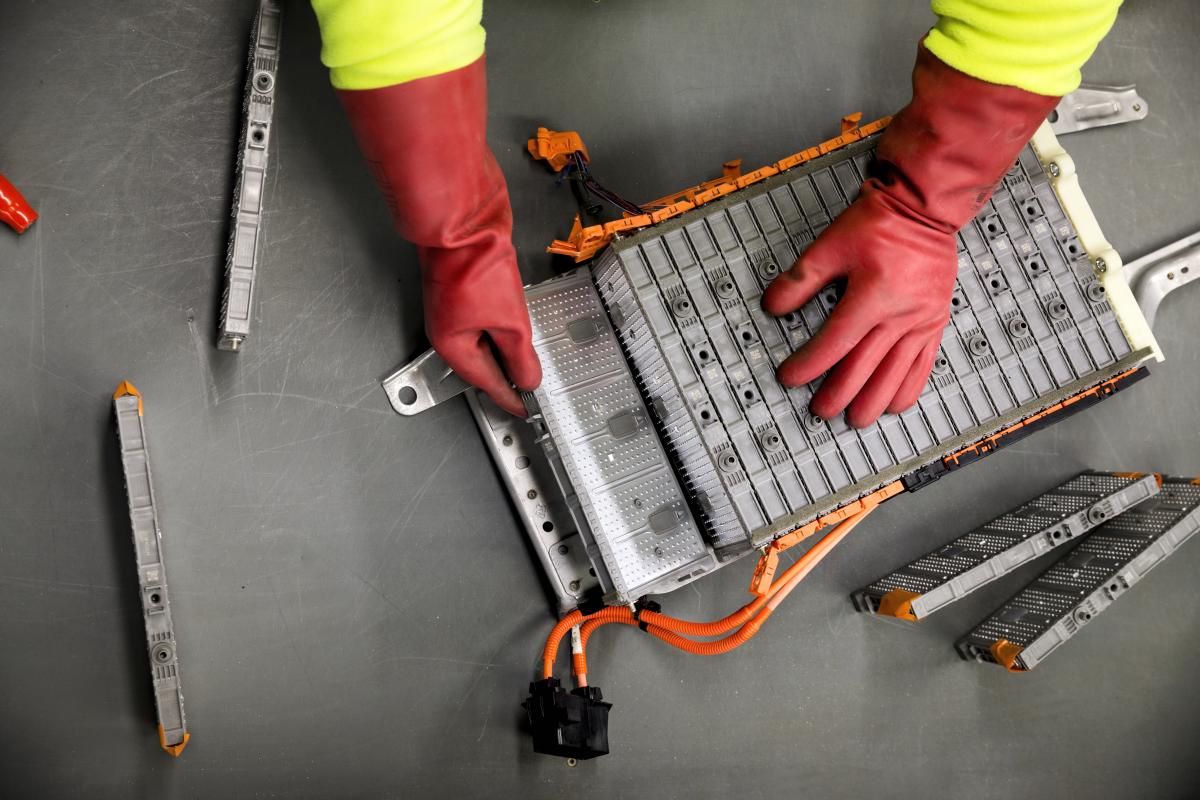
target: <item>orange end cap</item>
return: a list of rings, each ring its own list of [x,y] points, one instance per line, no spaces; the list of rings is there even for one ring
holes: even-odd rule
[[[163,750],[174,757],[180,756],[190,740],[190,733],[185,732],[181,743],[171,745],[166,742],[163,727],[159,724],[158,729],[160,741],[160,745]]]
[[[842,117],[840,123],[840,133],[844,134],[849,132],[858,128],[863,115],[862,112],[855,112]]]
[[[1012,643],[1005,639],[999,639],[993,643],[989,649],[996,661],[1011,672],[1024,672],[1024,668],[1018,665],[1016,660],[1022,650],[1022,648]]]
[[[142,398],[140,393],[129,381],[122,381],[113,393],[114,400],[124,396],[133,396],[137,398],[139,416],[143,416],[143,411]]]
[[[917,618],[911,608],[912,601],[918,598],[920,594],[901,589],[893,589],[886,593],[881,599],[877,614],[916,622]]]

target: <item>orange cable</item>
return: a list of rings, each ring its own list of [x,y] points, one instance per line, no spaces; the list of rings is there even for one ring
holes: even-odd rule
[[[580,629],[580,651],[572,654],[572,670],[581,686],[586,685],[586,647],[592,633],[603,624],[616,623],[635,626],[646,622],[646,632],[683,651],[700,655],[714,655],[729,652],[752,638],[782,601],[811,571],[878,503],[873,503],[837,525],[785,571],[764,596],[759,597],[721,620],[710,622],[697,622],[682,620],[652,611],[642,611],[636,619],[627,607],[610,607],[616,614],[589,616]],[[684,636],[717,636],[734,628],[739,628],[735,633],[715,641],[697,642]]]

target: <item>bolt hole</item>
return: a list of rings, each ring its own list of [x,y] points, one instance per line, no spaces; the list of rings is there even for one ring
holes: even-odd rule
[[[1181,272],[1183,274],[1187,274],[1189,271],[1189,267],[1186,266],[1182,267]]]
[[[1118,584],[1115,583],[1110,586],[1110,590],[1114,592],[1118,591],[1119,587]]]
[[[953,306],[957,307],[961,305],[961,301],[958,297],[954,297],[951,302]]]
[[[999,280],[993,279],[992,279],[990,283],[993,288],[999,288],[1000,284]]]
[[[754,393],[750,390],[745,390],[743,394],[745,399],[750,400],[754,398]]]
[[[552,532],[554,529],[554,524],[550,521],[546,520],[542,525],[542,529],[546,532]]]
[[[401,404],[406,406],[414,404],[417,399],[417,392],[412,386],[403,386],[397,393],[397,399]]]
[[[754,337],[750,331],[743,331],[742,336],[743,340],[747,341],[751,341]]]
[[[501,441],[503,446],[507,447],[512,445],[514,441],[512,435],[505,435]]]
[[[527,469],[530,465],[530,459],[525,456],[519,456],[514,462],[517,469]]]
[[[259,130],[255,130],[252,134],[253,141],[257,143],[261,143],[264,139],[264,135],[263,131]]]
[[[707,410],[703,410],[700,414],[701,419],[707,421],[711,419],[711,413]]]
[[[589,568],[589,573],[592,577],[596,577],[596,573],[594,568]]]

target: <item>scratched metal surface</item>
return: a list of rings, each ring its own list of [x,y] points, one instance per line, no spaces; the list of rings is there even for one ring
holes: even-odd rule
[[[462,401],[411,420],[393,416],[375,380],[423,346],[413,250],[396,240],[320,66],[315,22],[303,3],[291,3],[286,25],[259,316],[253,343],[237,357],[212,348],[250,0],[109,3],[9,0],[0,5],[0,166],[44,217],[23,239],[0,230],[0,713],[0,793],[7,797],[137,797],[692,796],[776,797],[798,785],[815,795],[1184,797],[1192,792],[1200,704],[1193,677],[1200,647],[1199,547],[1185,548],[1044,670],[1022,677],[958,662],[951,643],[1014,588],[999,584],[916,629],[854,614],[846,593],[1085,467],[1200,473],[1196,294],[1166,301],[1157,332],[1170,361],[1130,392],[879,512],[811,577],[751,646],[717,660],[683,656],[625,630],[597,636],[592,673],[612,701],[613,755],[575,768],[530,753],[518,712],[551,614],[535,565]],[[540,247],[565,228],[572,202],[522,150],[536,123],[583,131],[601,178],[633,198],[649,198],[710,175],[733,155],[755,166],[829,136],[843,111],[883,115],[904,102],[914,42],[931,18],[924,0],[897,3],[884,25],[870,2],[490,2],[491,142],[510,181],[526,278],[543,279],[554,267]],[[1075,135],[1067,140],[1098,218],[1119,250],[1133,256],[1200,228],[1200,56],[1197,18],[1188,0],[1128,5],[1084,75],[1093,82],[1136,81],[1152,108],[1145,123]],[[144,392],[193,742],[176,762],[156,744],[108,393],[125,377]],[[743,601],[747,573],[732,568],[668,599],[669,612],[716,618]]]

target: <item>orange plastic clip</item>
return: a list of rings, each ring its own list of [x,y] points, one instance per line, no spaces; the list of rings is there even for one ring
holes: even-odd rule
[[[534,138],[528,139],[527,150],[535,160],[546,160],[556,172],[561,171],[567,164],[573,152],[580,152],[585,162],[589,161],[587,150],[579,134],[575,131],[554,131],[544,127],[539,127]]]
[[[999,639],[992,644],[990,648],[991,653],[996,662],[1004,667],[1011,672],[1022,672],[1026,670],[1018,664],[1016,660],[1022,650],[1022,648],[1012,643],[1005,639]]]
[[[884,595],[881,599],[877,614],[884,616],[889,616],[912,621],[917,619],[911,608],[912,601],[922,596],[917,593],[902,589],[892,589]]]
[[[122,381],[113,393],[113,399],[115,400],[123,396],[131,395],[137,397],[138,410],[139,416],[143,416],[143,409],[142,398],[139,391],[129,381]]]
[[[161,724],[158,727],[159,738],[162,749],[174,757],[180,756],[190,740],[190,733],[185,732],[181,743],[171,745],[166,742],[164,730]]]

